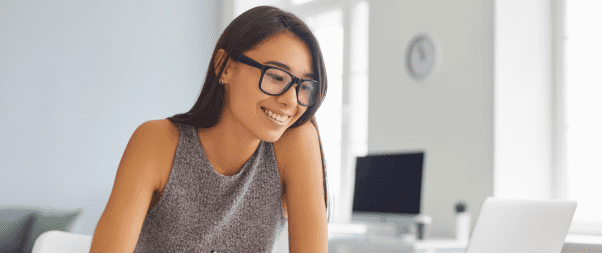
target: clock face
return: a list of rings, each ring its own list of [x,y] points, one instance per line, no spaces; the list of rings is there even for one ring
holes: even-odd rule
[[[424,80],[432,73],[435,63],[436,55],[435,46],[431,39],[425,34],[419,34],[415,36],[409,44],[406,53],[406,69],[411,78],[416,81],[420,81]]]

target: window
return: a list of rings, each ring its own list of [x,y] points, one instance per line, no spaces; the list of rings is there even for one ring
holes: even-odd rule
[[[322,105],[315,115],[321,132],[321,138],[329,175],[329,186],[331,201],[331,205],[335,204],[332,198],[340,197],[341,189],[342,135],[342,100],[343,66],[343,24],[342,17],[343,13],[339,8],[318,13],[314,15],[301,17],[310,28],[319,41],[327,71],[328,81],[328,90],[327,97]]]
[[[565,52],[564,65],[564,96],[565,130],[564,135],[566,139],[565,147],[566,165],[566,193],[567,199],[576,200],[578,204],[571,228],[571,233],[602,234],[602,199],[599,194],[602,190],[602,185],[600,181],[602,174],[602,161],[600,157],[602,153],[602,117],[600,117],[602,110],[602,78],[600,74],[602,54],[602,34],[598,32],[602,19],[598,12],[602,7],[602,1],[594,0],[571,0],[565,2],[566,12],[564,47]]]
[[[331,221],[340,222],[347,222],[351,217],[353,185],[353,178],[355,174],[355,157],[367,155],[368,120],[368,2],[353,0],[343,1],[281,0],[233,0],[232,11],[233,15],[230,20],[252,7],[260,5],[271,5],[296,14],[309,26],[319,42],[323,55],[328,78],[328,91],[326,99],[316,114],[327,166],[330,202],[333,207]]]
[[[305,3],[313,1],[314,0],[291,0],[292,3],[296,5]]]

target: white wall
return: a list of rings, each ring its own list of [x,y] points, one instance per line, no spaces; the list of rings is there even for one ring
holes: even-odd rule
[[[78,1],[0,1],[0,206],[18,205],[65,209],[83,207],[84,215],[74,227],[74,232],[92,234],[109,197],[121,157],[128,141],[136,127],[147,120],[164,118],[190,110],[199,95],[209,59],[218,35],[220,1]]]
[[[455,224],[454,203],[459,200],[465,200],[472,215],[473,226],[482,203],[486,197],[493,195],[494,75],[494,29],[494,1],[473,0],[439,1],[432,0],[414,1],[382,1],[372,0],[370,4],[369,118],[368,148],[370,153],[394,152],[412,150],[425,150],[426,154],[421,212],[433,216],[432,237],[454,238]],[[405,51],[410,40],[418,33],[426,33],[436,40],[442,58],[437,72],[429,80],[419,83],[412,80],[404,70]]]

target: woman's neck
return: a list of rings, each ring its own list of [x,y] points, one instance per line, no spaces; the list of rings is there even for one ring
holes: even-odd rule
[[[232,117],[232,115],[223,110],[220,118],[216,125],[210,128],[199,128],[197,132],[205,154],[212,167],[220,174],[229,176],[237,174],[245,163],[251,157],[258,147],[261,140],[254,136],[243,126]]]

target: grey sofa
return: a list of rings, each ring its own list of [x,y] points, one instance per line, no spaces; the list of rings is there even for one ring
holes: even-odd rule
[[[57,230],[70,232],[77,218],[81,216],[83,210],[80,208],[72,210],[56,210],[40,208],[24,207],[6,207],[0,206],[0,253],[31,253],[35,240],[43,233],[50,230]]]

